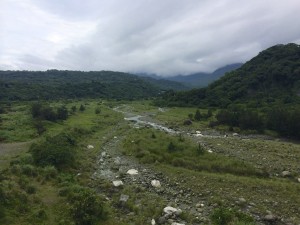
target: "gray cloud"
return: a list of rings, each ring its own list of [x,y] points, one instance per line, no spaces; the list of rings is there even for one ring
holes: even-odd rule
[[[250,1],[218,0],[213,1],[205,0],[166,0],[162,1],[152,0],[90,0],[86,1],[76,0],[25,0],[21,1],[3,0],[0,4],[2,19],[0,31],[1,48],[0,57],[0,69],[31,69],[36,70],[52,68],[76,70],[115,70],[129,72],[142,72],[155,73],[165,76],[203,71],[207,72],[230,63],[245,62],[262,50],[275,44],[293,42],[300,42],[300,17],[298,11],[300,4],[299,0],[254,0]]]

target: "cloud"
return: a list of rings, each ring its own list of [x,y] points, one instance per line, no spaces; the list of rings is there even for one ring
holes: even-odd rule
[[[86,1],[74,0],[55,0],[51,1],[43,0],[2,0],[0,13],[4,15],[4,24],[0,30],[2,43],[0,57],[0,68],[29,69],[39,70],[52,68],[76,70],[114,70],[128,72],[143,72],[154,73],[166,76],[177,74],[186,74],[202,71],[208,72],[230,63],[245,62],[266,48],[279,43],[299,42],[300,36],[300,20],[298,12],[300,5],[299,0],[267,0],[263,1],[257,0],[250,1],[218,0],[213,1],[203,0],[166,0],[162,1],[146,0],[90,0]]]

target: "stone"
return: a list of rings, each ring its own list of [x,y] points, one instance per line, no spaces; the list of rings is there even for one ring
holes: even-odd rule
[[[95,147],[92,145],[87,145],[88,150],[89,149],[93,149]]]
[[[246,203],[246,202],[245,198],[241,198],[243,197],[239,198],[237,202],[239,206],[240,205],[245,205]]]
[[[151,183],[152,186],[156,188],[160,188],[161,186],[160,181],[156,180],[152,180]]]
[[[106,157],[107,153],[106,152],[102,152],[101,155],[101,157]]]
[[[170,214],[173,215],[171,214],[176,215],[180,215],[182,212],[182,210],[169,206],[168,206],[164,208],[163,211],[164,213],[170,215]]]
[[[300,184],[300,178],[297,179]]]
[[[116,187],[123,186],[123,182],[120,180],[115,180],[117,181],[113,181],[113,185]]]
[[[158,224],[162,224],[166,223],[167,220],[165,216],[163,216],[158,219]]]
[[[120,157],[116,157],[114,160],[114,162],[115,164],[120,165],[121,163],[121,158]]]
[[[269,214],[267,215],[263,218],[265,221],[272,222],[277,220],[277,217],[276,216],[272,214]]]
[[[237,133],[233,133],[232,136],[239,136],[239,134]]]
[[[128,195],[121,194],[119,201],[123,203],[126,203],[128,201],[129,197]]]
[[[289,171],[284,171],[281,173],[282,177],[290,177],[291,176],[291,172]]]
[[[139,172],[135,169],[131,169],[127,171],[127,174],[132,175],[137,175],[138,173]]]
[[[183,125],[192,125],[192,121],[190,120],[185,120],[183,123]]]
[[[156,222],[153,218],[151,221],[151,225],[156,225]]]
[[[185,224],[174,222],[170,225],[185,225]]]

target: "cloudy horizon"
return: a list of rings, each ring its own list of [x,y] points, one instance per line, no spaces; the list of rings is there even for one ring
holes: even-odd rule
[[[211,1],[207,0],[166,0],[162,1],[148,0],[89,0],[85,1],[75,0],[2,0],[0,4],[0,70],[43,70],[54,69],[92,71],[99,70],[108,70],[135,73],[147,73],[167,76],[200,72],[211,72],[226,65],[234,63],[243,63],[255,56],[261,51],[276,44],[300,43],[300,16],[298,12],[300,8],[300,2],[296,0],[267,0],[263,1],[259,0],[248,1],[220,0]]]

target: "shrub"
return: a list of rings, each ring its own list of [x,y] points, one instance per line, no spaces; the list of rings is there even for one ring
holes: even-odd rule
[[[230,209],[226,208],[219,208],[215,209],[210,217],[211,221],[213,225],[226,225],[233,221],[234,217],[234,215],[232,211]]]
[[[83,188],[78,186],[72,186],[69,191],[67,198],[71,205],[70,208],[71,214],[75,222],[75,224],[80,225],[91,225],[96,223],[97,221],[106,219],[106,213],[104,210],[104,206],[103,202],[97,194],[93,191],[87,188]]]
[[[234,209],[226,208],[222,207],[214,210],[210,217],[211,221],[213,225],[218,225],[237,224],[253,224],[254,220],[251,216],[242,212],[239,212]]]
[[[35,194],[37,190],[35,186],[31,185],[28,185],[26,188],[26,192],[29,194]]]
[[[196,121],[200,121],[202,117],[201,113],[200,113],[199,109],[197,109],[195,115],[194,114],[194,118]]]
[[[22,165],[21,168],[22,174],[33,177],[37,176],[38,173],[37,172],[36,168],[34,166],[26,164],[27,165]]]
[[[53,166],[46,166],[43,170],[44,177],[47,179],[55,178],[56,177],[58,173],[57,169]]]
[[[101,110],[98,106],[95,110],[95,114],[100,114]]]
[[[81,104],[79,109],[81,112],[85,111],[85,106]]]
[[[61,133],[53,137],[48,137],[45,141],[38,144],[34,144],[30,147],[30,151],[32,154],[35,164],[42,166],[52,165],[58,168],[67,167],[73,165],[75,158],[75,153],[74,149],[75,145],[75,139],[69,134],[65,133]]]

